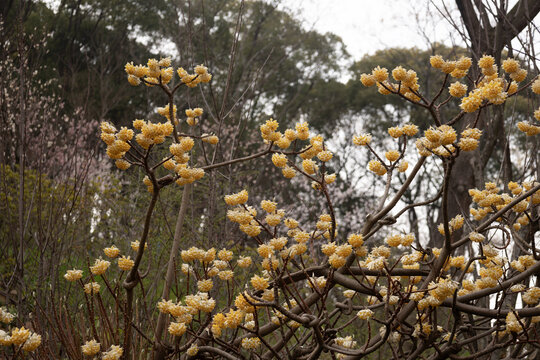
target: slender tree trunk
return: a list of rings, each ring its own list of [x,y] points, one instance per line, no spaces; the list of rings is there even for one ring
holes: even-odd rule
[[[189,200],[191,188],[191,184],[186,184],[183,191],[181,204],[176,222],[174,238],[172,248],[170,254],[165,281],[162,293],[162,299],[168,300],[170,289],[175,278],[175,271],[176,259],[179,249],[182,236],[182,231]],[[156,360],[164,360],[167,354],[167,349],[162,343],[162,339],[168,317],[168,315],[160,312],[154,335],[155,341],[153,357],[152,358]]]

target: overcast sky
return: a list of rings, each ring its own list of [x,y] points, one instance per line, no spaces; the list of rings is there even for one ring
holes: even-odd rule
[[[460,38],[452,38],[451,34],[455,34],[447,21],[443,19],[433,4],[428,0],[416,0],[412,1],[404,0],[283,0],[283,7],[290,8],[299,18],[303,19],[307,28],[313,28],[320,32],[331,32],[341,37],[346,45],[349,52],[357,59],[364,55],[383,48],[400,46],[405,47],[417,46],[427,48],[428,44],[425,38],[418,29],[422,29],[431,41],[443,42],[449,45],[453,43],[460,42]],[[455,8],[454,1],[445,1],[451,12]],[[443,0],[438,0],[434,3],[441,7]]]

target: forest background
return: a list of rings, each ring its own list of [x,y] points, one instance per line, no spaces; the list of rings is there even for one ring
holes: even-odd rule
[[[475,61],[485,53],[493,55],[498,63],[509,55],[520,59],[532,79],[538,72],[535,48],[539,43],[534,19],[540,9],[535,2],[517,1],[511,3],[487,1],[485,7],[467,8],[468,0],[450,4],[423,1],[413,17],[388,19],[383,28],[406,24],[417,31],[426,42],[410,48],[365,49],[361,58],[351,56],[340,36],[319,32],[279,1],[101,1],[97,0],[44,2],[9,0],[0,5],[0,249],[0,303],[19,314],[19,324],[28,324],[44,335],[53,320],[46,316],[62,306],[73,319],[84,299],[63,279],[67,269],[86,267],[111,244],[127,249],[142,233],[149,195],[142,183],[145,173],[141,170],[120,171],[106,155],[104,143],[100,141],[99,124],[106,120],[118,128],[131,125],[134,119],[159,120],[156,110],[168,101],[150,88],[129,87],[124,69],[126,62],[144,63],[150,58],[172,57],[173,64],[187,69],[203,63],[212,74],[212,83],[181,93],[176,104],[181,115],[188,108],[203,107],[198,134],[211,133],[220,137],[217,146],[200,145],[195,156],[208,166],[261,151],[259,126],[271,117],[286,127],[305,120],[315,132],[323,135],[334,156],[328,168],[338,176],[332,194],[340,234],[353,232],[377,206],[385,181],[365,170],[370,157],[352,144],[353,134],[368,132],[385,148],[388,127],[412,122],[425,131],[430,125],[429,112],[401,98],[384,96],[361,84],[361,73],[369,73],[378,65],[391,69],[399,65],[416,70],[424,93],[434,96],[445,76],[430,66],[430,56],[439,54],[447,58],[472,57]],[[233,163],[211,172],[191,187],[180,247],[226,248],[247,256],[256,254],[256,243],[227,219],[226,195],[248,188],[252,201],[275,200],[300,222],[314,221],[327,207],[306,181],[284,179],[270,163],[258,160]],[[480,152],[455,165],[460,169],[449,198],[450,216],[467,211],[471,203],[467,190],[474,187],[483,188],[486,181],[502,183],[539,179],[539,138],[525,136],[514,127],[517,122],[531,117],[538,104],[529,91],[480,119],[484,133]],[[183,191],[171,185],[160,192],[150,232],[151,243],[143,267],[157,279],[165,277]],[[413,207],[395,226],[412,233],[425,248],[441,247],[437,225],[443,220],[439,199],[417,210]],[[404,207],[438,193],[445,169],[434,164],[423,168],[399,201]],[[434,42],[426,22],[430,15],[447,23],[454,37],[448,42]],[[147,283],[145,301],[154,305],[161,297],[163,283]],[[497,21],[505,24],[507,34],[497,43],[488,31],[497,29]],[[478,14],[484,26],[481,32],[471,28],[470,14]],[[489,11],[500,4],[511,12],[506,20]],[[43,357],[61,351],[53,343],[45,343]],[[538,215],[527,236],[538,242]],[[514,261],[523,252],[517,247],[508,253]],[[459,110],[455,103],[444,111]],[[75,339],[73,350],[83,341]]]

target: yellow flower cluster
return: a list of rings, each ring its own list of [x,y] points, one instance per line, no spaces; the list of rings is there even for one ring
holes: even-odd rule
[[[130,243],[130,245],[133,251],[138,252],[139,250],[140,245],[140,241],[137,240]],[[147,249],[148,247],[148,243],[145,243],[145,247],[143,248]]]
[[[418,302],[418,308],[421,310],[428,307],[436,307],[440,305],[447,298],[453,296],[454,292],[459,288],[459,284],[449,278],[445,279],[440,279],[436,282],[431,282],[429,285],[429,296],[422,299]]]
[[[327,281],[326,277],[322,276],[314,278],[309,278],[306,283],[310,288],[319,289],[323,289],[326,287]]]
[[[230,220],[239,224],[240,225],[239,229],[248,235],[248,236],[255,237],[259,235],[262,229],[258,222],[254,219],[257,214],[256,210],[251,207],[245,209],[239,206],[233,209],[227,211],[227,216]],[[273,215],[269,214],[269,221],[273,224],[275,220],[275,216],[280,216],[278,215]],[[279,217],[277,221],[279,224]]]
[[[214,299],[210,298],[206,292],[199,292],[199,293],[185,296],[185,306],[181,302],[175,303],[170,300],[162,300],[156,305],[161,313],[168,314],[175,318],[176,322],[172,322],[168,329],[170,334],[176,336],[181,336],[187,331],[187,325],[191,323],[193,316],[199,312],[210,313],[214,310],[216,303]]]
[[[92,282],[84,285],[84,291],[86,294],[93,295],[99,293],[100,289],[100,285],[96,282]]]
[[[12,344],[11,339],[11,337],[8,332],[4,331],[5,330],[0,330],[0,345],[5,346],[9,346]]]
[[[216,248],[211,248],[206,251],[202,249],[196,247],[192,247],[187,250],[181,250],[181,257],[184,262],[189,263],[197,260],[203,263],[207,264],[215,260],[216,252]],[[232,258],[232,251],[231,256]]]
[[[446,60],[440,55],[430,56],[430,63],[432,67],[438,69],[444,73],[449,75],[455,78],[462,78],[467,75],[468,71],[472,64],[471,58],[466,57],[462,57],[456,61],[452,61]]]
[[[218,313],[216,314],[215,314],[212,320],[211,330],[213,335],[217,337],[221,336],[222,331],[225,327],[224,323],[225,321],[225,317],[222,313]]]
[[[248,337],[250,338],[246,338],[242,339],[242,343],[241,344],[244,349],[250,350],[257,349],[260,345],[261,342],[259,338],[255,337]]]
[[[392,247],[396,247],[400,245],[405,246],[409,246],[414,242],[415,238],[416,237],[412,234],[403,235],[401,234],[395,234],[388,236],[385,240],[385,241],[388,245]]]
[[[254,275],[251,279],[250,281],[254,289],[262,291],[263,290],[267,289],[269,285],[268,279],[263,277],[257,276],[259,275]]]
[[[142,81],[148,86],[163,84],[168,84],[172,79],[174,75],[174,70],[171,66],[171,59],[167,57],[159,60],[153,59],[149,59],[146,66],[142,65],[135,65],[131,62],[125,65],[125,70],[128,76],[128,81],[132,86],[138,86]],[[195,74],[188,74],[183,68],[179,68],[177,72],[182,82],[190,87],[194,87],[201,82],[209,82],[212,77],[208,72],[207,68],[201,64],[195,67]]]
[[[192,344],[186,351],[186,354],[189,356],[194,356],[198,353],[199,349],[197,345],[196,344]]]
[[[460,140],[458,143],[459,148],[463,151],[472,151],[477,148],[479,144],[479,140],[482,134],[482,130],[475,128],[468,128],[462,131]]]
[[[457,216],[453,218],[450,220],[448,225],[450,233],[451,234],[455,231],[461,229],[464,223],[464,219],[462,215],[457,215]],[[444,225],[439,223],[438,230],[441,235],[445,235]]]
[[[366,267],[371,270],[383,270],[387,264],[387,258],[389,257],[390,253],[389,249],[383,246],[371,250],[373,251],[368,255],[366,259],[360,262],[361,267]],[[388,250],[387,252],[384,250]]]
[[[208,296],[207,292],[200,292],[194,295],[188,295],[185,297],[185,301],[188,310],[195,309],[194,312],[201,311],[207,313],[212,312],[216,304],[216,301]],[[208,284],[206,284],[206,288],[208,288]],[[210,282],[211,285],[211,279]]]
[[[237,295],[234,303],[237,308],[241,311],[245,313],[246,313],[246,315],[254,313],[256,311],[256,307],[251,304],[254,304],[258,302],[246,293],[245,292]]]
[[[199,280],[197,283],[197,287],[199,291],[205,293],[210,291],[213,287],[213,283],[212,279],[207,279],[203,280]]]
[[[399,159],[400,155],[399,151],[394,150],[390,150],[390,151],[385,152],[385,155],[386,159],[390,161],[390,162],[394,162]]]
[[[451,96],[456,97],[463,97],[467,92],[467,86],[464,84],[458,81],[456,81],[449,86],[449,92]]]
[[[102,356],[102,360],[118,360],[122,357],[123,353],[123,349],[121,346],[115,345],[111,345],[111,346],[108,351],[103,353]]]
[[[471,241],[480,243],[484,241],[485,237],[481,234],[476,232],[472,232],[469,234],[469,238]]]
[[[78,270],[74,269],[72,270],[68,270],[64,276],[65,279],[72,282],[76,281],[82,278],[83,272],[82,270]]]
[[[101,138],[107,145],[107,155],[112,159],[117,160],[117,166],[122,169],[122,168],[127,169],[131,164],[121,158],[130,150],[131,146],[129,142],[133,137],[133,131],[124,127],[119,131],[111,124],[107,122],[102,122],[100,127],[101,129]]]
[[[411,137],[416,135],[419,131],[418,126],[417,126],[413,124],[406,124],[401,127],[391,127],[388,129],[388,133],[394,138],[398,138],[402,136],[407,136]]]
[[[372,310],[366,309],[358,311],[357,316],[359,319],[366,320],[370,319],[373,315],[374,314]]]
[[[523,122],[518,122],[517,126],[520,131],[524,133],[528,136],[533,136],[539,134],[540,134],[540,126],[538,126],[526,121],[521,121]],[[540,121],[540,109],[535,111],[535,118]]]
[[[506,324],[506,330],[513,332],[519,333],[523,330],[523,326],[520,323],[516,315],[513,311],[510,311],[507,315],[505,320]]]
[[[295,129],[287,129],[283,134],[277,130],[280,123],[273,119],[268,119],[266,123],[260,126],[261,135],[265,142],[270,142],[277,145],[281,149],[285,149],[289,147],[293,141],[300,140],[308,140],[310,136],[309,125],[305,122],[300,122],[296,124]],[[298,154],[302,160],[302,170],[309,175],[314,175],[318,172],[319,168],[317,164],[313,159],[316,157],[323,163],[330,161],[333,157],[332,152],[324,148],[324,141],[323,136],[320,135],[311,137],[310,144],[302,149]],[[275,166],[281,169],[284,177],[290,179],[296,177],[296,171],[294,166],[288,166],[289,161],[286,154],[281,152],[275,152],[272,156],[272,161]],[[323,179],[326,184],[330,184],[334,182],[336,178],[336,174],[320,174],[322,183]],[[318,190],[322,187],[319,182],[314,182],[313,187]]]
[[[242,268],[246,268],[252,265],[252,261],[251,257],[247,256],[246,257],[242,256],[241,255],[237,261],[238,266]]]
[[[423,253],[416,250],[409,254],[405,254],[401,257],[401,261],[404,266],[417,265],[419,261],[423,260],[425,256]]]
[[[356,346],[357,342],[353,340],[352,336],[347,336],[345,337],[337,337],[335,340],[336,345],[349,349],[354,348],[352,347]]]
[[[197,125],[199,121],[198,117],[202,116],[203,112],[204,112],[202,108],[196,108],[192,109],[190,108],[185,110],[186,117],[187,117],[186,121],[189,126],[193,126]]]
[[[433,330],[432,325],[424,322],[419,322],[415,324],[415,329],[412,334],[413,337],[426,336],[426,337],[430,335],[431,334]]]
[[[525,290],[526,288],[527,287],[523,284],[518,284],[511,286],[509,289],[510,291],[515,293],[517,292],[521,292]]]
[[[134,265],[134,260],[131,259],[130,256],[122,256],[122,257],[118,259],[118,266],[121,270],[125,271],[129,271]]]
[[[479,289],[490,288],[495,286],[498,284],[498,280],[502,278],[504,271],[502,266],[494,266],[493,262],[484,262],[485,267],[480,267],[479,274],[481,278],[476,280],[475,287]],[[502,258],[497,258],[497,256],[494,256],[496,262],[502,261]]]
[[[504,103],[509,95],[511,95],[517,91],[517,84],[525,79],[527,75],[527,71],[519,68],[519,64],[514,59],[508,59],[503,62],[503,69],[508,73],[513,81],[509,83],[503,77],[499,77],[497,66],[494,63],[494,57],[485,55],[478,60],[478,66],[480,67],[484,77],[469,94],[468,96],[463,98],[460,106],[464,112],[473,112],[479,109],[485,99],[489,104],[500,104]],[[464,95],[464,87],[458,84],[452,84],[450,91],[452,96],[461,97]]]
[[[244,189],[238,193],[230,195],[226,195],[224,199],[227,204],[227,205],[232,206],[245,204],[248,200],[248,194],[247,190]]]
[[[223,328],[236,329],[242,322],[246,314],[243,310],[236,310],[230,309],[228,313],[224,316],[223,320],[223,324],[222,330]]]
[[[171,113],[169,104],[168,104],[164,107],[158,107],[156,110],[158,114],[164,117],[170,122],[171,118]],[[135,120],[133,123],[134,128],[141,130],[143,125],[144,125],[144,120]],[[175,125],[178,125],[178,122],[176,114],[177,114],[177,106],[173,104],[172,112],[172,116],[174,120]]]
[[[527,76],[527,70],[521,68],[519,63],[517,60],[510,58],[507,59],[502,62],[502,67],[505,72],[509,74],[511,79],[517,82],[524,81]],[[491,62],[492,57],[488,57],[490,61]],[[484,74],[484,70],[482,67],[483,72]],[[480,60],[479,65],[480,67]],[[483,57],[486,58],[486,56]],[[491,65],[494,66],[496,65]]]
[[[364,244],[364,240],[362,234],[358,234],[352,233],[354,234],[350,234],[347,239],[349,244],[353,247],[355,248],[359,248],[360,247]]]
[[[219,137],[215,135],[207,134],[206,133],[201,135],[201,140],[206,143],[208,143],[212,145],[216,145],[219,141]]]
[[[110,258],[115,258],[119,256],[120,252],[120,250],[114,245],[110,246],[112,247],[103,248],[105,249],[103,250],[106,256]]]
[[[93,275],[103,275],[110,265],[110,262],[105,260],[100,259],[96,259],[94,265],[90,267],[90,270]]]
[[[21,346],[21,349],[27,352],[32,352],[36,350],[41,344],[41,335],[33,332],[23,327],[19,328],[16,327],[11,329],[11,335],[7,332],[3,330],[0,330],[0,345],[5,346]]]
[[[520,185],[515,182],[509,182],[508,187],[512,195],[505,193],[499,195],[500,189],[493,183],[485,183],[485,190],[470,189],[468,194],[472,197],[473,203],[477,204],[478,208],[471,208],[470,212],[476,220],[481,220],[488,214],[501,209],[511,202],[525,190],[529,190],[537,183],[529,182],[524,182]],[[536,193],[513,206],[512,210],[518,214],[523,213],[528,209],[529,204],[534,205],[540,204],[540,195],[537,191]],[[513,225],[514,229],[518,230],[529,223],[527,215],[523,214],[516,219]]]
[[[457,135],[454,129],[448,125],[442,125],[437,128],[431,127],[424,132],[424,137],[418,139],[415,144],[420,155],[423,156],[429,156],[433,153],[437,155],[445,157],[452,156],[456,150],[453,144],[457,140]]]
[[[11,323],[15,317],[15,315],[8,312],[6,308],[4,307],[0,307],[0,322],[7,324]]]
[[[525,293],[522,294],[523,303],[524,302],[529,305],[536,305],[540,299],[540,288],[536,287],[531,287],[533,288],[529,288]]]
[[[134,135],[134,131],[123,126],[119,132],[110,123],[102,122],[101,127],[101,138],[107,145],[107,155],[112,159],[117,159],[116,164],[119,169],[124,170],[130,167],[131,163],[124,159],[122,159],[131,147],[130,142]],[[161,143],[165,141],[165,137],[171,135],[173,130],[173,125],[169,123],[159,123],[155,124],[141,120],[135,120],[133,123],[135,128],[142,131],[136,137],[136,141],[142,148],[147,149],[152,145]]]
[[[100,343],[98,343],[95,339],[91,339],[93,340],[86,341],[84,345],[81,346],[81,348],[83,355],[88,356],[93,356],[97,354],[100,350]]]
[[[176,336],[178,337],[183,335],[187,330],[187,325],[186,327],[185,323],[171,322],[168,328],[168,331],[171,335]]]
[[[149,59],[146,66],[142,65],[133,65],[133,61],[125,65],[125,70],[128,76],[128,81],[132,86],[137,86],[142,82],[149,86],[161,84],[166,84],[170,82],[174,74],[174,70],[171,66],[171,58],[163,58],[159,60],[153,59]]]
[[[370,160],[368,164],[368,169],[378,175],[381,176],[385,175],[387,173],[387,169],[386,166],[379,161],[377,160]]]
[[[41,335],[34,333],[32,333],[28,339],[24,342],[23,349],[24,351],[29,352],[35,351],[41,344]]]
[[[536,261],[532,255],[523,255],[518,258],[518,259],[511,262],[511,267],[521,272],[525,271],[528,268],[536,263]]]
[[[197,86],[200,82],[207,83],[212,79],[212,75],[208,71],[207,67],[203,65],[197,65],[194,70],[194,74],[189,74],[186,70],[182,68],[178,68],[177,72],[182,82],[187,86],[192,88]]]
[[[192,183],[197,180],[199,180],[206,174],[203,168],[191,168],[186,164],[190,157],[185,153],[193,148],[193,139],[185,137],[180,139],[179,143],[170,145],[170,151],[173,156],[173,158],[164,163],[164,167],[175,172],[178,177],[176,183],[181,186]]]
[[[372,137],[370,134],[361,134],[357,136],[353,136],[353,143],[358,146],[365,146],[371,143]]]
[[[520,65],[518,61],[514,59],[510,58],[507,59],[502,62],[502,67],[505,72],[510,74],[515,73],[520,70]]]
[[[176,321],[186,324],[189,324],[192,320],[192,314],[196,314],[198,310],[189,306],[184,305],[180,302],[176,303],[170,300],[161,300],[157,305],[158,310],[162,313],[170,315],[174,317]]]
[[[265,122],[267,123],[260,126],[261,135],[264,140],[270,142],[277,142],[284,137],[286,139],[285,142],[289,141],[289,145],[284,148],[287,148],[290,144],[290,142],[296,139],[296,133],[289,133],[291,140],[286,136],[284,136],[279,132],[276,131],[279,125],[277,121],[271,118]]]
[[[417,93],[420,87],[418,83],[418,78],[416,72],[412,70],[407,70],[400,66],[397,67],[392,70],[392,76],[397,83],[397,85],[388,81],[389,74],[387,69],[379,66],[373,69],[371,74],[361,74],[360,80],[365,87],[370,87],[376,84],[378,88],[379,93],[386,95],[392,93],[398,93],[412,101],[419,101],[420,99]]]

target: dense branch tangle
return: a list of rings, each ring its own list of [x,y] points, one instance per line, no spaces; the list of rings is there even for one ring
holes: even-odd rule
[[[468,120],[463,114],[478,112],[487,107],[500,104],[529,86],[517,87],[528,75],[514,59],[503,62],[504,73],[499,74],[491,57],[486,56],[477,61],[482,74],[467,85],[457,81],[449,86],[450,97],[461,99],[461,112],[450,119],[442,118],[440,109],[452,100],[438,100],[444,92],[449,78],[464,79],[473,63],[467,57],[452,62],[434,55],[431,65],[447,74],[439,92],[432,100],[421,93],[415,72],[398,67],[391,72],[396,83],[390,83],[387,69],[376,67],[372,73],[361,75],[365,86],[377,85],[382,94],[399,96],[429,111],[434,125],[416,140],[416,150],[406,154],[407,144],[420,130],[413,124],[390,128],[388,133],[399,142],[397,149],[378,154],[368,133],[355,136],[352,142],[367,149],[376,160],[370,161],[368,169],[383,179],[384,186],[378,205],[354,233],[341,235],[331,189],[337,175],[327,173],[327,163],[333,158],[322,136],[312,134],[307,123],[297,123],[295,128],[279,132],[277,121],[270,119],[260,127],[263,142],[261,152],[222,163],[195,165],[188,155],[197,139],[214,144],[219,140],[213,135],[198,136],[181,132],[182,123],[177,120],[174,94],[182,84],[192,87],[211,78],[204,66],[198,66],[193,75],[178,69],[181,83],[171,89],[168,85],[173,74],[169,59],[150,60],[147,66],[125,66],[131,85],[144,84],[161,88],[168,97],[168,106],[157,111],[170,121],[159,125],[137,119],[133,125],[140,135],[125,127],[118,131],[110,124],[102,124],[102,138],[108,145],[107,153],[122,170],[134,165],[142,167],[147,175],[144,182],[152,196],[135,260],[122,256],[118,261],[120,269],[129,272],[123,284],[126,291],[123,352],[128,355],[133,336],[133,290],[140,282],[139,266],[143,257],[154,206],[161,188],[175,183],[184,186],[202,178],[205,171],[267,156],[286,178],[305,177],[329,210],[313,224],[300,224],[274,201],[262,200],[259,210],[250,204],[247,189],[225,197],[229,209],[227,217],[257,244],[258,260],[227,250],[190,248],[181,252],[183,263],[176,277],[186,296],[177,301],[164,299],[156,305],[162,315],[168,316],[168,339],[146,334],[152,346],[166,349],[167,356],[198,356],[204,358],[272,358],[317,359],[327,352],[340,358],[358,358],[383,348],[397,358],[416,358],[420,356],[469,358],[512,345],[519,351],[536,351],[536,323],[540,318],[540,289],[529,282],[540,270],[534,236],[525,236],[539,220],[540,183],[533,181],[506,184],[508,191],[501,190],[495,183],[485,183],[485,189],[470,189],[475,207],[471,209],[472,220],[467,213],[449,219],[446,210],[454,161],[463,152],[476,150],[482,134],[472,123],[458,136],[452,125]],[[442,248],[427,249],[411,234],[388,231],[408,209],[424,206],[440,198],[444,222],[439,225]],[[436,197],[403,207],[400,200],[425,164],[442,164],[445,173]],[[153,148],[170,140],[170,156],[157,162],[151,155]],[[526,254],[512,262],[508,261],[506,252],[517,240]],[[538,124],[521,122],[517,127],[531,137],[540,132]],[[93,276],[103,275],[110,263],[98,259],[91,269]],[[187,123],[193,129],[203,109],[187,109]],[[396,172],[406,173],[406,177],[395,192],[391,191]],[[505,300],[520,292],[521,303],[513,302],[511,307],[504,307]],[[118,249],[107,248],[104,254],[113,258],[120,256]],[[535,93],[540,93],[540,80],[528,83]],[[405,157],[418,160],[410,170]],[[454,235],[460,228],[465,235],[460,239]],[[466,256],[454,255],[462,247]],[[163,166],[169,173],[157,176]],[[241,278],[250,279],[246,287]],[[90,284],[87,294],[94,293]]]

